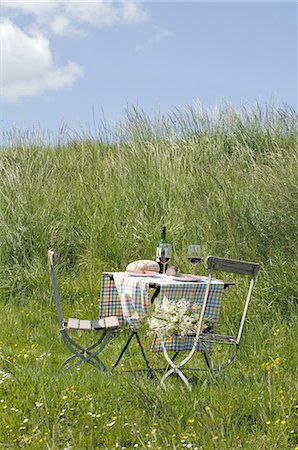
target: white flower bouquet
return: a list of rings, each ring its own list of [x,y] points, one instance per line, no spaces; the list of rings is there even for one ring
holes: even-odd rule
[[[184,336],[190,333],[196,333],[201,309],[199,305],[191,305],[183,298],[176,302],[172,301],[166,297],[155,301],[155,308],[148,320],[149,324],[149,328],[148,332],[155,335],[158,338],[164,339],[176,334]],[[207,328],[207,319],[204,319],[202,327],[202,332]]]

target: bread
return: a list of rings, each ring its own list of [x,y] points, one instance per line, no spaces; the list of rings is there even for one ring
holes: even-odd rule
[[[158,272],[160,271],[160,267],[158,263],[154,261],[150,260],[138,260],[128,264],[127,268],[126,266],[126,271],[130,271],[133,272],[137,271],[138,272],[151,271]]]
[[[178,272],[178,267],[176,266],[173,266],[169,267],[166,271],[166,275],[172,276],[176,276]]]

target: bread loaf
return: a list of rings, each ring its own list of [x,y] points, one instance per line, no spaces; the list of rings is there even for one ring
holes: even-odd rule
[[[128,271],[135,272],[135,271],[139,272],[150,271],[159,272],[160,268],[158,263],[154,261],[150,260],[138,260],[128,264],[127,268],[126,266],[126,271]]]

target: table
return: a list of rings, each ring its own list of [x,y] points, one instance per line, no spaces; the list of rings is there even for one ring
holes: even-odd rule
[[[183,297],[186,301],[200,305],[203,300],[207,282],[207,278],[199,282],[188,282],[175,280],[171,277],[160,275],[153,277],[137,277],[129,275],[127,272],[103,272],[100,296],[100,317],[117,316],[121,325],[129,325],[132,329],[132,333],[114,367],[118,364],[123,354],[127,348],[133,336],[136,336],[147,365],[147,360],[144,354],[142,345],[139,338],[137,331],[148,314],[149,308],[159,294],[161,298],[166,297],[172,300],[177,301]],[[218,321],[224,290],[230,284],[222,280],[212,279],[209,297],[205,315],[214,325]],[[189,336],[183,337],[173,336],[165,341],[166,349],[173,352],[190,350],[193,345],[193,338]],[[158,352],[162,351],[161,341],[155,337],[151,347],[151,351]],[[154,290],[153,295],[150,297],[150,287]],[[197,352],[203,349],[198,345]]]

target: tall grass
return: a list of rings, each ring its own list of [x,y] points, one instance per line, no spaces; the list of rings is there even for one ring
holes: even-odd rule
[[[53,140],[41,131],[12,131],[3,135],[4,144],[0,154],[1,188],[0,214],[1,240],[1,275],[0,279],[2,310],[0,337],[3,394],[0,405],[0,446],[15,448],[30,446],[34,448],[135,448],[183,448],[246,448],[279,449],[295,447],[294,418],[295,342],[298,261],[297,254],[298,173],[297,160],[297,113],[289,107],[261,109],[258,105],[237,110],[226,104],[211,112],[199,105],[152,117],[137,108],[129,108],[123,121],[114,126],[102,122],[95,131],[61,129],[60,135]],[[178,381],[171,392],[164,393],[145,375],[140,378],[110,376],[102,378],[87,368],[57,378],[56,369],[63,358],[64,350],[57,334],[46,260],[47,248],[54,247],[58,253],[61,288],[67,309],[96,314],[101,270],[122,270],[130,261],[141,258],[153,259],[162,223],[167,225],[168,237],[174,245],[174,260],[183,271],[189,270],[183,254],[186,243],[201,242],[204,253],[261,262],[261,270],[249,319],[241,358],[230,370],[228,380],[204,389],[198,383],[189,399]],[[121,346],[116,340],[113,349]]]

